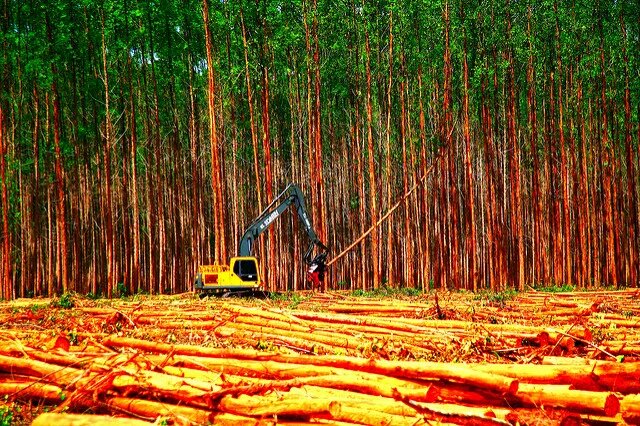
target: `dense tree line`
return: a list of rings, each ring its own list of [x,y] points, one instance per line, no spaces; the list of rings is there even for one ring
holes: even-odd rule
[[[637,285],[639,271],[638,166],[640,99],[640,4],[637,0],[611,1],[448,1],[354,1],[62,0],[6,0],[0,7],[0,188],[2,192],[1,274],[3,299],[70,291],[107,295],[139,292],[161,293],[189,291],[197,264],[228,261],[246,225],[291,181],[301,184],[318,234],[337,253],[361,235],[400,199],[401,207],[329,270],[330,288],[368,288],[383,285],[473,289],[544,284]],[[270,290],[303,288],[305,236],[293,214],[282,217],[260,241],[258,252]]]

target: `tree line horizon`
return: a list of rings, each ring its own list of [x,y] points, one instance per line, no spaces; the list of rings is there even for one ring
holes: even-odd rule
[[[0,298],[47,296],[69,292],[110,297],[141,292],[173,294],[192,290],[197,265],[228,262],[245,228],[290,181],[300,184],[317,234],[334,256],[358,238],[415,185],[419,185],[387,220],[326,272],[329,289],[369,289],[381,286],[481,290],[570,284],[578,288],[637,286],[639,274],[638,172],[640,129],[640,1],[382,0],[368,2],[308,0],[211,1],[207,0],[60,0],[48,4],[35,0],[6,0],[0,8],[0,181],[1,201]],[[306,289],[303,253],[308,243],[294,213],[281,216],[258,241],[256,253],[269,291]]]

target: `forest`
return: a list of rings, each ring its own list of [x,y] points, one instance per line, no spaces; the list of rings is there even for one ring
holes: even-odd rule
[[[640,1],[388,0],[293,0],[220,1],[200,0],[5,0],[0,7],[0,182],[1,200],[0,299],[72,293],[110,297],[135,293],[164,294],[191,291],[197,265],[228,262],[245,228],[290,181],[300,184],[318,236],[336,256],[398,205],[363,241],[330,266],[326,279],[329,289],[369,289],[384,286],[447,289],[524,289],[541,285],[571,285],[577,288],[637,286],[639,273],[638,171],[640,130]],[[305,287],[303,253],[306,241],[295,214],[285,214],[261,237],[257,253],[269,291],[297,290]]]

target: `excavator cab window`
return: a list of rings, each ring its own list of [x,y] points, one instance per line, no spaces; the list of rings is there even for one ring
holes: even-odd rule
[[[243,281],[257,281],[258,275],[257,266],[255,260],[238,260],[234,263],[233,272]]]

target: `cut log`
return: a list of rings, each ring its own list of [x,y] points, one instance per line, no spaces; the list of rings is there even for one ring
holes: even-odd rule
[[[120,426],[150,426],[154,424],[149,422],[128,417],[117,417],[105,415],[72,414],[62,413],[44,413],[36,417],[31,424],[33,426],[49,426],[53,425],[60,426],[109,426],[113,425]]]
[[[4,396],[8,396],[13,400],[44,400],[53,403],[59,403],[64,399],[66,394],[60,387],[53,385],[32,381],[27,378],[23,381],[16,381],[16,377],[11,377],[0,375],[0,395]]]
[[[633,380],[629,380],[629,377],[640,377],[640,363],[600,363],[594,366],[566,365],[502,364],[487,364],[469,365],[469,367],[488,374],[500,374],[507,377],[518,378],[522,382],[546,384],[572,384],[575,389],[606,391],[626,393],[637,393],[640,389],[640,384]]]
[[[551,407],[562,408],[582,413],[592,413],[611,417],[616,415],[620,410],[620,401],[614,394],[607,392],[596,392],[570,389],[570,385],[537,385],[525,383],[520,383],[518,391],[515,395],[509,395],[506,399],[509,401],[516,401],[532,407]]]
[[[319,400],[308,398],[281,398],[269,396],[262,397],[258,396],[241,395],[238,397],[226,396],[221,399],[218,408],[226,412],[247,416],[256,416],[260,417],[269,416],[328,416],[334,419],[341,410],[340,402],[332,400]]]
[[[14,375],[22,375],[40,378],[45,382],[54,384],[60,386],[65,386],[81,376],[84,371],[70,367],[62,367],[49,364],[39,361],[23,358],[17,358],[0,355],[0,371]]]

